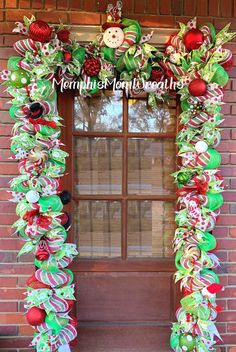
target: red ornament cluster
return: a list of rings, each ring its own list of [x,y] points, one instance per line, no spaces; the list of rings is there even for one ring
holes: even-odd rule
[[[97,76],[99,74],[101,67],[101,65],[100,60],[94,57],[91,57],[86,59],[83,65],[83,69],[86,75],[91,77],[93,76]]]

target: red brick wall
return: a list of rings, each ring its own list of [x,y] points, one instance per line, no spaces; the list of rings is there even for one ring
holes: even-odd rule
[[[15,219],[14,210],[14,204],[7,202],[8,196],[7,192],[8,182],[17,172],[16,164],[8,160],[12,121],[7,112],[9,98],[4,93],[1,87],[0,117],[0,263],[0,351],[30,351],[24,347],[28,344],[31,329],[26,324],[22,314],[23,308],[22,301],[26,278],[33,272],[34,268],[29,261],[29,257],[17,259],[17,252],[20,247],[20,241],[11,236],[11,225]],[[225,95],[225,105],[223,109],[225,115],[224,130],[222,134],[222,142],[219,149],[222,153],[223,159],[222,171],[230,188],[224,195],[225,201],[215,234],[218,240],[220,249],[217,253],[222,261],[221,279],[226,289],[220,295],[220,303],[224,309],[219,318],[219,327],[225,344],[218,351],[225,352],[236,352],[236,215],[236,78],[236,66],[231,72],[231,80]],[[106,0],[31,0],[0,0],[0,69],[5,68],[7,58],[14,53],[12,45],[19,37],[11,33],[15,21],[21,20],[23,15],[35,14],[38,18],[55,23],[61,20],[65,23],[76,25],[81,24],[101,24],[103,19],[102,15],[107,5]],[[232,29],[236,30],[236,0],[124,0],[124,15],[134,18],[139,19],[143,26],[166,27],[176,27],[177,21],[187,21],[190,17],[197,16],[200,23],[205,22],[213,22],[217,29],[231,21]],[[236,54],[236,41],[227,46]]]

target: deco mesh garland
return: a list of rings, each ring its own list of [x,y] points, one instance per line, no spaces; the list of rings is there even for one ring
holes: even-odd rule
[[[170,37],[164,55],[148,42],[152,35],[142,35],[139,23],[134,20],[121,18],[122,3],[118,1],[116,6],[108,5],[107,20],[93,42],[84,46],[71,39],[69,30],[63,26],[51,26],[40,20],[24,18],[24,23],[18,23],[13,31],[28,37],[13,44],[18,56],[9,57],[7,70],[2,71],[1,77],[8,92],[12,97],[9,113],[15,122],[11,146],[14,160],[18,161],[19,176],[10,182],[12,201],[17,202],[16,211],[19,218],[13,225],[17,233],[25,242],[18,255],[35,252],[35,264],[37,268],[34,275],[28,279],[25,303],[27,321],[36,331],[31,345],[38,351],[47,352],[60,351],[76,339],[76,318],[69,315],[75,299],[74,294],[73,274],[67,267],[77,254],[76,245],[65,242],[70,224],[69,216],[62,208],[70,199],[68,192],[62,190],[60,178],[65,174],[65,158],[69,155],[61,149],[60,135],[62,118],[58,115],[56,91],[52,84],[53,78],[79,82],[93,82],[92,89],[84,88],[82,95],[90,96],[98,90],[99,83],[113,78],[118,72],[120,80],[127,82],[140,81],[161,83],[171,79],[182,84],[182,88],[177,92],[180,96],[182,112],[178,118],[182,128],[176,139],[183,165],[173,175],[177,184],[178,208],[176,215],[177,227],[173,244],[176,255],[176,281],[180,281],[183,296],[176,314],[178,320],[173,325],[170,343],[175,352],[186,351],[215,351],[214,345],[220,337],[214,323],[220,308],[216,303],[216,293],[222,289],[217,274],[212,270],[219,265],[219,260],[213,252],[216,247],[216,239],[211,233],[218,218],[223,200],[224,181],[218,169],[221,160],[220,155],[215,149],[220,141],[221,106],[225,87],[229,79],[227,72],[233,65],[232,53],[221,46],[236,35],[228,32],[229,24],[216,34],[212,23],[197,27],[195,18],[186,24],[180,23],[180,32]],[[151,84],[144,87],[148,95],[148,104],[154,109],[160,100],[168,100],[172,93],[160,85],[153,88]],[[134,96],[144,88],[129,90]]]

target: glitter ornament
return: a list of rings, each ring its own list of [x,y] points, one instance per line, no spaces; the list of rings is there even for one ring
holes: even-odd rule
[[[44,43],[50,41],[51,37],[52,29],[47,23],[41,20],[37,20],[33,22],[32,22],[29,27],[29,38],[35,41],[40,41],[38,42]]]
[[[198,78],[200,79],[195,79],[191,81],[188,87],[188,88],[190,95],[195,96],[201,96],[205,95],[205,94],[207,90],[207,86],[206,82],[202,79]]]
[[[22,69],[17,69],[19,70],[12,71],[11,76],[10,74],[10,79],[11,85],[15,87],[16,88],[21,88],[29,84],[30,82],[30,77],[28,73],[26,71]]]
[[[39,193],[37,191],[31,190],[27,192],[26,195],[26,200],[30,203],[34,203],[38,202],[38,201],[40,197]]]
[[[194,350],[196,346],[196,341],[194,337],[191,334],[187,333],[189,334],[184,334],[180,335],[179,341],[179,345],[181,349],[182,347],[182,351],[186,352],[190,352]]]
[[[33,307],[28,310],[26,317],[27,320],[30,325],[35,326],[42,324],[44,322],[46,315],[45,311],[36,307]]]
[[[194,29],[194,28],[185,33],[185,34],[183,38],[183,41],[186,48],[189,51],[198,49],[203,43],[204,39],[204,35],[203,34],[199,29]]]
[[[207,143],[203,141],[198,141],[195,146],[195,150],[199,153],[202,153],[207,151],[208,147]]]
[[[87,58],[84,63],[83,68],[86,75],[91,77],[93,76],[97,76],[99,73],[101,68],[101,64],[99,60],[100,59],[98,59],[94,57],[89,57],[91,58]]]

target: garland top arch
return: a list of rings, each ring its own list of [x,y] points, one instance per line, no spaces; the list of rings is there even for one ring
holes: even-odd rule
[[[28,37],[15,42],[14,47],[18,55],[9,58],[7,69],[1,72],[1,79],[12,99],[9,114],[15,121],[11,146],[13,157],[18,163],[20,175],[10,182],[12,201],[17,203],[16,212],[19,218],[13,225],[17,234],[26,242],[18,254],[35,253],[36,272],[27,281],[27,296],[25,300],[27,322],[34,327],[35,333],[32,343],[37,352],[69,351],[69,346],[76,338],[76,318],[69,315],[75,299],[74,294],[73,274],[67,267],[78,253],[75,246],[65,242],[70,224],[69,215],[63,211],[63,205],[71,199],[67,191],[62,191],[60,179],[65,171],[65,158],[69,155],[60,149],[60,130],[62,118],[58,115],[54,82],[78,83],[81,96],[91,96],[118,76],[120,81],[126,83],[125,88],[134,96],[144,91],[148,94],[147,102],[153,108],[161,101],[168,100],[175,87],[180,96],[182,111],[179,117],[182,129],[176,137],[182,164],[174,176],[177,188],[179,206],[176,215],[177,227],[173,244],[176,255],[176,281],[180,281],[184,294],[176,314],[177,320],[173,325],[170,343],[174,351],[200,352],[215,351],[215,344],[220,337],[214,324],[217,314],[220,310],[215,301],[217,291],[221,289],[218,276],[212,270],[220,263],[213,252],[216,247],[216,240],[210,232],[216,223],[223,200],[221,193],[224,189],[223,179],[218,169],[221,155],[214,149],[220,142],[221,109],[225,87],[229,78],[227,73],[233,65],[233,56],[229,49],[222,48],[224,44],[232,39],[236,34],[228,32],[229,24],[216,34],[213,24],[198,25],[195,18],[186,24],[180,23],[180,31],[169,38],[164,54],[148,42],[153,34],[143,35],[138,21],[121,17],[122,2],[118,0],[116,6],[108,5],[106,22],[92,43],[83,46],[70,38],[70,32],[64,25],[53,26],[35,18],[24,17],[23,23],[17,22],[17,27],[13,31]]]

